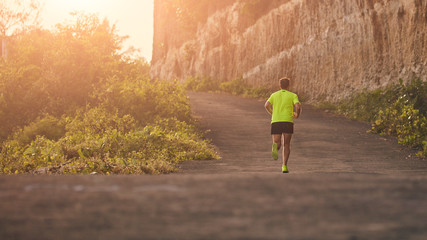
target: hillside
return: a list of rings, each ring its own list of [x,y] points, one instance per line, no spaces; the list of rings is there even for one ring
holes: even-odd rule
[[[363,0],[357,1],[349,0],[337,1],[327,0],[319,1],[297,0],[243,0],[199,1],[189,0],[181,1],[173,0],[163,1],[155,0],[153,55],[151,73],[152,78],[185,80],[189,76],[211,77],[215,81],[228,81],[242,77],[245,82],[253,86],[276,87],[278,78],[285,75],[295,80],[293,89],[307,99],[316,100],[337,100],[356,92],[381,88],[402,78],[407,82],[416,77],[426,80],[427,72],[427,2],[419,0]]]

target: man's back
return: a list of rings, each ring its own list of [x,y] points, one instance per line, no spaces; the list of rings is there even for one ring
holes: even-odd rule
[[[268,100],[271,104],[273,106],[272,123],[277,122],[293,122],[293,110],[294,104],[298,103],[299,102],[298,97],[296,94],[286,90],[280,90],[272,94]]]

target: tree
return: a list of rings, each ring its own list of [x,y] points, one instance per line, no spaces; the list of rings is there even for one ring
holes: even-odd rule
[[[109,77],[124,74],[120,67],[124,64],[123,57],[119,52],[123,38],[117,35],[115,27],[110,25],[107,20],[101,20],[95,15],[76,14],[74,23],[70,24],[58,25],[57,29],[53,31],[38,29],[33,29],[16,34],[11,37],[8,46],[8,61],[0,61],[0,139],[6,137],[13,128],[25,125],[44,113],[59,116],[67,112],[72,112],[76,109],[89,104],[95,105],[97,100],[92,97],[95,90],[101,88]]]
[[[0,0],[0,38],[4,38],[26,30],[35,26],[39,26],[40,5],[37,0]]]
[[[46,59],[50,61],[45,64],[52,70],[51,81],[47,85],[51,87],[48,91],[49,95],[59,100],[78,105],[85,105],[89,100],[91,92],[96,88],[100,86],[107,77],[116,74],[118,65],[122,57],[119,53],[124,37],[120,37],[117,33],[115,25],[110,25],[107,19],[100,20],[98,16],[93,14],[88,15],[77,13],[73,13],[75,20],[74,24],[61,25],[57,25],[56,40],[52,49],[48,54]]]
[[[7,48],[8,38],[12,35],[25,31],[39,25],[40,5],[36,0],[10,0],[6,2],[6,0],[0,0],[0,57],[7,57]]]

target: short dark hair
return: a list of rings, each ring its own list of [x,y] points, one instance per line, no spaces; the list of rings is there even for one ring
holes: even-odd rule
[[[290,83],[290,79],[286,77],[284,77],[279,80],[281,88],[284,89],[288,88]]]

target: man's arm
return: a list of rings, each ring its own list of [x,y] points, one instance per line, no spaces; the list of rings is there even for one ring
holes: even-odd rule
[[[299,118],[301,111],[301,105],[299,102],[294,105],[295,106],[295,110],[296,110],[293,114],[293,116],[295,119]]]
[[[273,111],[271,107],[271,103],[268,101],[266,101],[265,106],[265,108],[270,115],[272,115],[272,111]]]

